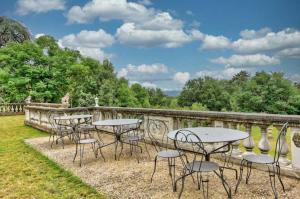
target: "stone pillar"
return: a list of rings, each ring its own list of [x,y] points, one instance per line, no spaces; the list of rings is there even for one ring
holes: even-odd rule
[[[244,152],[244,155],[248,154],[252,154],[254,153],[253,150],[254,146],[255,148],[255,143],[253,138],[252,135],[251,128],[251,124],[248,124],[248,123],[244,126],[246,127],[246,131],[249,135],[250,136],[243,141],[243,145],[246,149],[246,152]]]
[[[300,170],[300,128],[291,128],[291,134],[292,132],[291,141],[291,148],[292,166],[295,170],[296,169]]]
[[[269,141],[268,142],[267,130],[269,129],[267,125],[261,125],[260,128],[261,133],[261,137],[259,142],[258,144],[258,148],[259,148],[261,153],[264,154],[268,154],[269,150],[270,152],[271,146],[271,145]]]

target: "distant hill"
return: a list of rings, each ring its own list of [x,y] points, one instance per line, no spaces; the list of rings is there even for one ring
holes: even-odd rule
[[[167,90],[169,91],[164,91],[164,92],[166,95],[174,97],[179,96],[181,91],[179,90]]]

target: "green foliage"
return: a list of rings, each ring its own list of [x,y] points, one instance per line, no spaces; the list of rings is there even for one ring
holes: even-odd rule
[[[224,80],[217,80],[210,77],[207,77],[190,80],[185,86],[178,99],[178,104],[183,107],[186,106],[190,107],[195,103],[201,103],[202,105],[210,110],[219,111],[252,112],[261,112],[283,114],[300,114],[300,91],[293,83],[286,79],[284,77],[282,73],[275,72],[270,74],[265,72],[257,72],[252,78],[245,71],[242,71],[235,75],[230,81]]]
[[[219,82],[219,81],[214,79],[210,77],[205,77],[203,78],[194,79],[189,81],[188,81],[180,95],[178,99],[178,104],[181,106],[192,106],[193,103],[200,103],[204,105],[210,110],[220,111],[224,108],[228,110],[230,105],[229,100],[229,93],[225,90],[224,85]]]

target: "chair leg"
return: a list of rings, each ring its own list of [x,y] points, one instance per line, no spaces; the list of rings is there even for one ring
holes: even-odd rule
[[[278,199],[278,196],[276,188],[276,178],[275,174],[276,176],[276,171],[274,167],[274,165],[272,165],[272,171],[268,165],[269,178],[272,190],[275,197],[275,199]]]
[[[277,171],[277,175],[283,190],[285,193],[285,188],[283,182],[281,178],[281,174],[280,165],[278,165],[280,164],[276,165]]]
[[[247,162],[247,173],[246,180],[246,184],[248,184],[250,177],[252,169],[252,162]]]
[[[201,189],[202,175],[201,176],[200,172],[197,172],[196,176],[197,174],[197,186],[199,187],[197,187],[199,191]]]
[[[178,198],[180,199],[183,192],[184,187],[184,183],[186,175],[186,172],[184,172],[182,178],[182,184],[180,192]],[[176,190],[176,181],[175,183],[175,192]]]
[[[147,145],[148,144],[144,141],[146,140],[142,141],[144,142],[145,148],[149,158],[151,158]]]
[[[204,198],[208,199],[206,198],[208,198],[208,192],[209,180],[207,179],[205,180],[201,179],[202,187],[202,191]],[[206,185],[206,191],[205,188],[205,183]]]
[[[78,144],[76,144],[76,149],[75,154],[73,159],[73,163],[75,160],[77,155],[78,149]]]
[[[244,160],[242,160],[240,164],[240,173],[238,181],[235,188],[235,193],[237,193],[238,187],[242,179],[243,170],[244,164],[247,162]]]
[[[154,161],[154,168],[151,178],[151,184],[153,180],[153,179],[156,169],[157,160],[158,156],[156,154]]]
[[[80,143],[80,168],[82,166],[82,162],[84,151],[84,145],[81,145]]]
[[[232,198],[231,189],[230,187],[224,178],[224,176],[220,174],[217,173],[219,172],[214,171],[214,172],[221,180],[223,186],[226,192],[229,199],[231,199]],[[221,171],[220,172],[221,174]]]

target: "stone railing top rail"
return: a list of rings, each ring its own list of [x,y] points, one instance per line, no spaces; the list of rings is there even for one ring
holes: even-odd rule
[[[45,107],[60,108],[60,107],[67,108],[67,106],[59,103],[0,103],[0,106],[6,106],[19,105],[30,106],[41,107],[41,106]]]
[[[202,111],[181,110],[163,109],[138,108],[118,107],[106,107],[102,106],[100,107],[88,107],[82,108],[84,107],[70,108],[61,108],[57,110],[61,111],[70,112],[74,112],[79,111],[83,109],[88,109],[92,111],[111,111],[115,110],[120,113],[143,114],[155,115],[160,116],[180,118],[199,119],[216,121],[217,120],[228,122],[247,123],[262,125],[268,124],[281,125],[288,121],[290,126],[295,126],[300,127],[300,115],[283,115],[277,114],[255,113],[250,113],[228,112]],[[45,107],[35,106],[29,105],[24,109],[34,109],[47,111],[54,109],[50,107]]]

